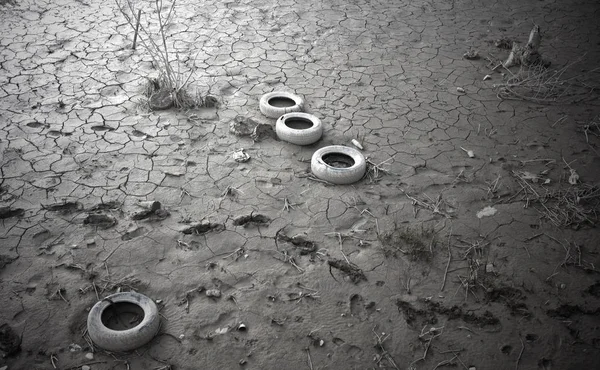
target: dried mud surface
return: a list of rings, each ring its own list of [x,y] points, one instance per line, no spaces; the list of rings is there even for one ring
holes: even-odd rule
[[[600,46],[600,7],[596,1],[421,1],[180,0],[166,32],[183,73],[193,69],[192,86],[201,95],[218,97],[219,107],[149,112],[142,105],[145,77],[157,76],[145,49],[131,50],[133,34],[113,2],[86,0],[0,0],[0,367],[23,369],[337,369],[587,369],[600,368],[598,185],[600,181],[600,105],[598,99]],[[95,302],[116,291],[136,290],[159,302],[162,323],[159,334],[148,344],[131,353],[108,353],[90,345],[86,333],[86,315]],[[557,101],[543,101],[553,90],[529,99],[507,99],[499,85],[518,70],[491,69],[508,54],[501,40],[526,40],[534,21],[543,29],[541,52],[558,70],[568,65]],[[306,98],[306,110],[322,119],[325,129],[321,141],[303,148],[266,136],[259,141],[229,132],[231,122],[254,122],[273,126],[275,120],[261,116],[258,105],[261,94],[276,90],[292,91]],[[309,161],[314,150],[332,144],[350,145],[352,138],[360,141],[371,164],[367,177],[352,186],[330,186],[311,177]],[[247,163],[236,162],[231,155],[242,147],[251,158]]]

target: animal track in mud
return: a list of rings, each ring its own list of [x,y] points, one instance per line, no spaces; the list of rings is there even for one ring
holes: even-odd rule
[[[306,239],[301,236],[288,237],[288,236],[284,234],[279,230],[276,235],[276,241],[279,240],[292,244],[299,252],[300,255],[307,255],[313,253],[317,251],[317,245],[312,241]]]
[[[48,205],[42,205],[42,208],[46,209],[46,210],[54,212],[58,212],[62,214],[69,214],[77,212],[83,208],[81,203],[77,202],[63,202],[65,203],[60,203]]]
[[[26,126],[33,128],[48,127],[48,125],[40,122],[38,121],[34,121],[27,123]]]
[[[182,230],[182,233],[187,235],[194,234],[198,235],[207,233],[213,231],[222,231],[225,229],[224,225],[215,223],[204,222],[196,224]]]
[[[470,311],[465,312],[462,308],[457,306],[447,307],[438,302],[434,302],[429,300],[422,300],[418,301],[423,308],[417,308],[410,303],[399,299],[396,302],[398,310],[404,314],[406,323],[412,327],[422,327],[427,324],[432,325],[436,324],[438,321],[436,313],[445,316],[450,320],[460,319],[466,323],[479,325],[479,327],[488,326],[494,326],[500,323],[499,319],[490,312],[486,311],[481,315],[477,315]],[[416,322],[418,325],[411,325]]]
[[[251,225],[266,225],[270,223],[271,219],[268,217],[261,214],[251,214],[249,215],[236,217],[233,221],[233,226],[242,226],[247,227]]]
[[[5,219],[13,217],[21,217],[24,213],[24,209],[18,208],[11,209],[10,207],[0,207],[0,219]]]
[[[361,295],[357,294],[352,294],[350,297],[350,312],[353,317],[356,317],[363,321],[367,320],[370,315],[374,312],[375,308],[375,302],[371,302],[365,303],[364,299]]]
[[[138,227],[129,231],[122,235],[121,240],[126,241],[128,241],[143,235],[148,231],[145,227]]]
[[[595,297],[600,297],[600,282],[596,282],[588,287],[585,291],[585,293],[589,294]]]
[[[13,262],[16,258],[11,257],[6,255],[0,255],[0,269],[2,269],[7,265]]]
[[[86,225],[96,226],[102,229],[107,229],[112,227],[117,224],[117,219],[112,216],[104,214],[88,214],[88,216],[84,219],[83,223]]]
[[[116,129],[109,126],[103,125],[95,125],[97,126],[93,126],[90,128],[94,131],[101,132],[109,131],[113,131]]]

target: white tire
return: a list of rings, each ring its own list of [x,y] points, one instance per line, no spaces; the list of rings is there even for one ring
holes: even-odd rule
[[[315,143],[322,137],[323,127],[320,119],[313,115],[307,113],[297,112],[283,114],[276,122],[276,132],[279,139],[298,145],[309,145]]]
[[[123,292],[111,295],[96,303],[90,311],[88,315],[87,325],[88,333],[94,344],[103,349],[110,351],[120,352],[129,351],[143,346],[155,337],[160,328],[160,319],[157,306],[152,300],[144,295],[134,292]],[[103,313],[110,307],[116,307],[116,303],[128,303],[139,307],[143,312],[144,316],[140,323],[132,328],[121,330],[115,330],[107,327],[103,321]]]
[[[359,181],[364,175],[366,171],[366,160],[362,153],[353,148],[339,145],[335,145],[322,148],[316,151],[313,155],[311,161],[311,170],[314,176],[318,178],[334,184],[350,184]],[[345,163],[347,167],[332,165],[330,164],[335,161]]]
[[[294,112],[302,111],[304,106],[304,101],[301,97],[291,93],[285,92],[271,92],[262,96],[259,103],[260,111],[266,116],[272,118],[278,118],[284,114]],[[279,100],[282,104],[276,104]]]

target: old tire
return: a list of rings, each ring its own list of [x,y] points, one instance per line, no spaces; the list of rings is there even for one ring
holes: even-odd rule
[[[304,105],[304,101],[301,97],[291,93],[285,92],[272,92],[263,95],[260,100],[259,105],[261,113],[270,118],[278,118],[287,113],[302,111]]]
[[[103,349],[110,351],[120,352],[129,351],[140,347],[144,345],[154,338],[160,327],[160,320],[157,306],[151,299],[144,295],[134,292],[124,292],[111,295],[100,301],[95,304],[88,314],[87,325],[88,333],[94,344]],[[103,321],[103,314],[110,306],[114,307],[119,303],[133,304],[143,310],[143,319],[135,327],[122,330],[115,330],[107,327]]]
[[[366,161],[361,152],[353,148],[339,145],[335,145],[322,148],[316,151],[313,155],[311,161],[311,170],[314,176],[318,178],[334,184],[350,184],[359,181],[364,175],[366,171]],[[332,164],[332,162],[338,162],[345,163],[347,167],[340,166]]]
[[[283,114],[276,122],[276,133],[279,139],[298,145],[309,145],[315,143],[322,137],[323,127],[320,119],[313,115],[307,113],[297,112]]]

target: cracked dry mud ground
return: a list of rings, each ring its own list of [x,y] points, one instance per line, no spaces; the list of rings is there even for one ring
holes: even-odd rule
[[[534,21],[544,30],[541,52],[558,68],[579,59],[564,77],[585,76],[585,87],[598,86],[600,11],[596,1],[470,1],[367,1],[363,0],[179,1],[168,32],[184,69],[194,67],[193,86],[220,99],[219,109],[146,113],[138,107],[145,76],[156,75],[144,50],[131,51],[132,33],[113,3],[89,0],[18,0],[0,7],[0,145],[1,160],[0,319],[22,337],[21,351],[0,361],[11,369],[78,369],[87,364],[92,369],[236,369],[366,369],[370,368],[591,369],[600,366],[599,300],[597,202],[588,211],[588,221],[574,226],[550,215],[531,190],[593,189],[600,180],[597,94],[592,88],[579,103],[542,104],[497,98],[501,69],[493,73],[486,60],[462,59],[470,48],[500,60],[508,54],[490,42],[503,37],[525,40]],[[150,343],[130,355],[97,351],[92,361],[83,356],[92,350],[84,339],[86,314],[95,301],[119,289],[134,289],[161,302],[161,333]],[[258,112],[260,95],[281,88],[305,96],[308,109],[326,124],[323,139],[313,146],[301,147],[270,139],[259,142],[229,134],[228,125],[239,114],[273,125]],[[370,160],[388,172],[350,186],[326,186],[307,177],[308,161],[317,147],[346,143],[360,139]],[[156,218],[140,216],[139,201],[159,201],[168,213]],[[232,160],[232,150],[243,147],[253,158],[243,165]],[[488,205],[498,210],[493,216],[478,218],[475,214]],[[206,297],[201,288],[222,290],[221,299]],[[262,215],[259,222],[241,224],[239,216]],[[568,184],[570,167],[580,175],[580,184]],[[365,277],[353,281],[333,264]],[[232,330],[239,322],[247,324],[246,333]],[[70,351],[70,344],[79,344],[83,351]],[[542,175],[535,184],[526,174]],[[420,236],[426,241],[403,244]],[[475,151],[472,159],[460,148]],[[217,328],[232,328],[217,336]]]

